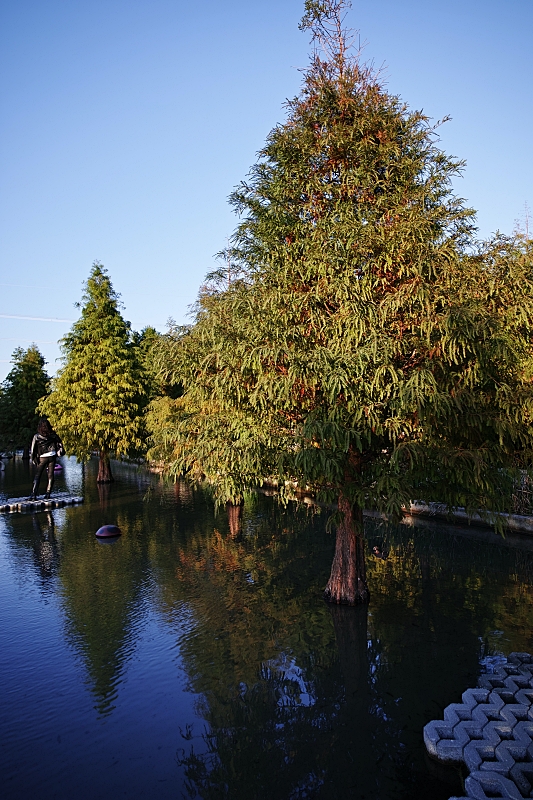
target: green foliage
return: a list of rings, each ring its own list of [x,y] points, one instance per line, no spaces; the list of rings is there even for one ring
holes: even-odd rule
[[[124,321],[119,310],[118,297],[104,268],[95,262],[85,286],[80,318],[62,340],[63,366],[52,383],[52,393],[40,404],[41,412],[47,414],[63,440],[66,450],[82,460],[86,460],[94,449],[103,454],[114,453],[119,456],[141,447],[141,413],[146,403],[146,381],[132,337],[129,323]]]
[[[12,452],[18,449],[28,449],[36,429],[38,419],[37,406],[39,401],[46,393],[48,389],[49,378],[44,368],[45,360],[34,343],[28,349],[16,348],[12,355],[13,367],[0,388],[0,450]]]
[[[139,332],[134,331],[132,335],[132,342],[136,350],[137,358],[143,374],[145,383],[145,393],[146,402],[148,402],[154,397],[161,393],[161,388],[160,381],[155,368],[154,361],[154,353],[157,348],[159,340],[161,336],[157,330],[151,326],[147,326]]]
[[[163,409],[154,439],[172,471],[188,470],[211,479],[222,498],[234,498],[270,473],[314,485],[326,500],[342,491],[352,502],[398,517],[404,504],[415,498],[496,510],[504,507],[511,489],[510,468],[530,463],[533,398],[531,380],[531,331],[533,319],[533,288],[530,245],[519,237],[476,245],[473,212],[452,192],[452,180],[461,174],[463,164],[440,151],[431,121],[386,92],[372,71],[349,54],[341,17],[346,2],[307,2],[304,22],[326,55],[315,54],[298,97],[287,103],[287,120],[273,129],[247,181],[232,194],[231,202],[241,218],[228,253],[240,277],[224,289],[213,286],[201,294],[195,326],[167,344],[175,376],[185,387],[184,397]]]
[[[184,326],[176,326],[174,322],[169,320],[169,329],[166,334],[161,334],[151,327],[146,328],[139,334],[135,334],[135,340],[139,350],[139,358],[148,381],[148,390],[147,395],[150,400],[156,397],[167,396],[173,399],[182,396],[183,390],[180,381],[176,379],[172,364],[173,356],[172,349],[168,347],[169,341],[174,342],[181,332],[188,329]]]

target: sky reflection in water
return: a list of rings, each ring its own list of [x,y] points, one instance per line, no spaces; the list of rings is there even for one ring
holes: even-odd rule
[[[386,527],[367,520],[368,539],[388,555],[385,559],[369,556],[370,608],[366,609],[329,608],[321,599],[332,556],[333,537],[325,531],[326,515],[279,508],[271,498],[255,497],[246,504],[241,528],[221,510],[217,516],[208,496],[183,484],[169,487],[134,467],[117,467],[117,482],[109,487],[95,487],[95,463],[84,468],[68,461],[57,486],[87,497],[84,506],[39,513],[0,516],[0,771],[4,798],[182,797],[275,799],[349,797],[370,800],[441,798],[460,792],[460,773],[436,768],[423,755],[422,728],[509,651],[532,650],[531,632],[533,553],[530,539],[500,541],[495,535],[466,535],[441,527]],[[0,496],[24,496],[30,489],[29,466],[11,460],[1,478]],[[124,535],[112,544],[98,542],[93,533],[105,523],[119,524]]]

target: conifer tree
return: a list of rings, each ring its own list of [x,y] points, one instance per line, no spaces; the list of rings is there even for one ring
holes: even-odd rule
[[[494,511],[503,509],[513,465],[528,465],[531,454],[533,289],[531,263],[517,245],[476,247],[474,215],[451,190],[464,165],[441,151],[431,121],[386,92],[376,75],[349,51],[349,33],[343,26],[347,0],[306,0],[302,29],[310,30],[317,47],[298,97],[287,103],[288,119],[273,129],[248,180],[233,193],[232,202],[242,219],[232,239],[230,256],[239,276],[230,286],[202,294],[195,326],[174,344],[175,372],[186,390],[161,425],[159,440],[172,467],[207,475],[229,500],[270,474],[312,485],[323,499],[338,502],[336,551],[325,597],[332,602],[351,604],[367,601],[362,509],[371,507],[395,518],[414,498]]]
[[[129,324],[123,318],[119,310],[119,299],[103,266],[95,262],[85,286],[80,318],[62,340],[63,365],[53,382],[51,394],[40,404],[41,412],[47,415],[61,437],[67,451],[85,461],[95,449],[99,454],[98,482],[112,482],[109,455],[120,456],[140,447],[141,412],[145,404],[145,384]]]
[[[29,458],[29,447],[36,428],[38,419],[37,406],[40,399],[46,394],[49,382],[49,378],[44,368],[46,362],[36,345],[32,344],[27,350],[16,348],[12,355],[13,367],[3,383],[0,392],[0,449],[13,452],[18,449],[23,449],[24,457]]]

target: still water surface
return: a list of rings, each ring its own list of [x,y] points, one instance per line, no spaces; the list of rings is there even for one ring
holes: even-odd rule
[[[44,513],[0,515],[0,796],[7,798],[204,798],[283,800],[348,797],[369,800],[444,800],[462,789],[459,771],[441,771],[425,757],[421,730],[505,653],[532,650],[533,546],[529,538],[502,541],[493,534],[473,535],[441,526],[408,528],[366,523],[370,547],[377,544],[386,558],[369,557],[370,609],[329,608],[321,599],[333,552],[333,536],[326,531],[326,517],[290,507],[283,512],[272,499],[258,496],[246,504],[241,530],[230,529],[224,508],[217,516],[208,496],[183,484],[168,487],[143,471],[117,464],[115,485],[97,488],[95,462],[83,467],[63,458],[65,470],[56,487],[86,496],[84,505]],[[0,475],[0,499],[29,494],[29,466],[11,460]],[[124,535],[113,543],[100,543],[93,534],[104,523],[118,523]]]

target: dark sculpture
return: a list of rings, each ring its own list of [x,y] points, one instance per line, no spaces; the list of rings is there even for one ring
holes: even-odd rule
[[[54,480],[54,469],[57,457],[64,454],[64,449],[61,440],[50,424],[46,417],[40,417],[36,435],[33,437],[30,454],[33,463],[37,468],[34,478],[32,490],[31,500],[36,500],[40,481],[42,473],[46,470],[48,477],[48,481],[45,499],[49,499]]]

